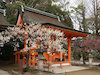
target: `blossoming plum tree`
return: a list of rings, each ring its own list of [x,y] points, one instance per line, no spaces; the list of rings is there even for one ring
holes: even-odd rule
[[[76,40],[74,43],[74,47],[78,50],[82,52],[84,54],[86,51],[90,56],[88,57],[92,57],[94,55],[90,55],[95,51],[93,50],[97,50],[100,51],[100,45],[99,47],[100,43],[100,37],[96,37],[92,38],[88,38],[84,40],[78,41]],[[85,59],[82,60],[85,61]],[[85,57],[86,57],[86,56],[85,55]],[[84,61],[84,63],[85,63],[85,62]]]
[[[41,41],[43,45],[44,44],[48,46],[47,52],[48,51],[50,51],[50,39],[53,41],[52,44],[52,49],[56,49],[58,51],[64,50],[62,43],[64,41],[60,39],[55,39],[54,41],[54,38],[51,39],[52,35],[54,37],[60,38],[64,38],[64,33],[59,30],[54,30],[50,28],[46,28],[45,26],[41,26],[41,24],[37,23],[33,23],[29,25],[25,25],[25,23],[21,28],[20,26],[8,27],[7,30],[4,31],[0,33],[0,40],[4,42],[9,42],[7,41],[13,40],[14,46],[15,47],[19,48],[17,47],[19,47],[21,42],[25,42],[24,41],[27,36],[29,37],[28,40],[33,43],[35,42],[35,44],[37,40],[37,42]],[[28,50],[27,48],[26,51]]]
[[[62,45],[63,40],[61,39],[54,39],[57,38],[64,38],[64,33],[59,30],[55,30],[51,28],[48,28],[44,26],[40,26],[42,25],[38,23],[33,23],[29,25],[23,24],[25,25],[21,26],[8,27],[7,30],[4,31],[0,33],[0,40],[5,43],[6,42],[12,41],[13,43],[13,45],[16,51],[17,51],[17,50],[21,52],[23,51],[27,51],[28,55],[27,53],[27,57],[26,62],[27,60],[26,66],[27,70],[29,68],[28,63],[30,51],[28,50],[32,50],[29,48],[32,48],[36,46],[36,43],[38,43],[40,48],[41,45],[44,49],[43,45],[44,46],[48,46],[47,47],[46,49],[48,54],[49,54],[52,48],[52,51],[60,51],[60,52],[65,50],[63,47],[63,43]],[[26,47],[26,49],[24,45],[24,44],[28,45]],[[27,39],[26,43],[25,42],[26,38]],[[22,44],[23,42],[23,46]],[[31,42],[31,46],[30,44]]]

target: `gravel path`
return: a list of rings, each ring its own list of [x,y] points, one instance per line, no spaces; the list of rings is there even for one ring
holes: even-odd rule
[[[9,73],[5,71],[0,69],[0,75],[11,75]]]

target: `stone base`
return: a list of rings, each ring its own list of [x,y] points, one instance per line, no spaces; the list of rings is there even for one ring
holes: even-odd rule
[[[77,71],[81,70],[88,69],[87,67],[77,66],[69,66],[57,67],[48,67],[44,68],[43,65],[44,67],[43,60],[41,60],[37,63],[39,63],[38,68],[38,70],[43,71],[45,71],[55,73],[63,73],[68,72]],[[69,65],[68,63],[67,65]]]
[[[75,66],[67,66],[65,67],[61,67],[49,68],[41,68],[38,70],[45,71],[55,73],[62,73],[75,71],[83,70],[88,69],[87,67]]]

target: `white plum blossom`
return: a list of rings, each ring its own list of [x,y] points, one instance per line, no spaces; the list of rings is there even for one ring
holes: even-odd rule
[[[64,38],[64,33],[59,30],[55,30],[51,28],[46,28],[45,26],[41,26],[41,24],[37,23],[33,23],[29,25],[23,25],[23,27],[13,26],[15,27],[8,27],[8,29],[7,30],[0,33],[0,40],[4,42],[8,42],[12,37],[14,40],[14,41],[18,39],[20,39],[20,41],[26,40],[24,39],[26,38],[24,37],[29,36],[30,42],[33,44],[37,43],[36,42],[37,39],[39,43],[39,40],[42,41],[42,45],[43,43],[48,46],[49,46],[47,50],[50,51],[50,39],[52,40],[52,49],[56,49],[56,51],[59,51],[64,50],[62,42],[64,41],[61,39],[55,39],[57,40],[52,39],[51,38],[53,36],[57,38]],[[18,42],[16,46],[19,46],[19,44]],[[28,50],[27,48],[26,51]]]

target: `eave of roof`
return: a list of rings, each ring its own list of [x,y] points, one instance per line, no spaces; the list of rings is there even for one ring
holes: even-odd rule
[[[60,28],[67,30],[71,30],[70,31],[79,33],[86,34],[87,35],[91,33],[84,32],[77,30],[71,28],[66,26],[57,25],[49,23],[44,23],[43,25],[47,26],[46,25],[57,27]]]
[[[14,27],[16,25],[9,25],[11,24],[7,25],[4,25],[0,24],[0,27]]]
[[[55,15],[50,13],[39,10],[25,6],[21,5],[21,9],[23,13],[24,11],[24,9],[28,11],[40,14],[46,16],[54,18],[57,18],[58,20],[58,16]]]
[[[5,17],[6,15],[6,9],[0,9],[0,13],[2,13]]]
[[[1,25],[0,23],[0,32],[1,32],[7,29],[7,27],[14,27],[16,25]]]

